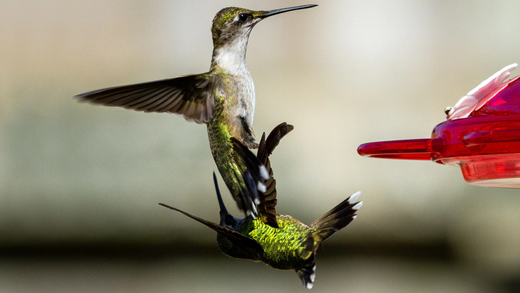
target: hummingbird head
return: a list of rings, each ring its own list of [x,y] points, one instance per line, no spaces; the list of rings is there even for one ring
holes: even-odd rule
[[[231,44],[239,42],[244,44],[244,47],[247,46],[247,40],[252,29],[255,25],[263,19],[274,15],[290,11],[309,8],[317,6],[318,5],[304,5],[267,11],[255,11],[242,8],[232,7],[225,8],[219,11],[214,18],[212,28],[213,43],[215,48],[223,46],[227,44]]]

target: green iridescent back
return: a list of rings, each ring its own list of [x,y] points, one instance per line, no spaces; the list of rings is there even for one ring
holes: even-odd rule
[[[302,254],[306,247],[307,239],[309,235],[309,227],[288,215],[277,215],[277,221],[280,228],[274,228],[268,225],[259,219],[253,220],[254,228],[247,234],[252,238],[258,242],[264,249],[264,255],[262,261],[276,268],[283,269],[291,269],[295,268],[295,264],[303,261]]]

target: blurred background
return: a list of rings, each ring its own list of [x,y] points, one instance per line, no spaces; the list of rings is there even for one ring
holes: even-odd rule
[[[307,4],[301,1],[216,1],[24,0],[0,1],[0,292],[158,292],[273,291],[300,292],[304,290],[293,271],[278,271],[257,263],[231,259],[219,253],[214,232],[182,215],[158,206],[161,201],[212,221],[218,221],[218,207],[210,173],[217,171],[209,150],[205,127],[171,114],[150,114],[80,103],[72,96],[95,89],[208,71],[212,50],[210,28],[213,17],[222,7],[235,6],[264,10]],[[284,120],[296,126],[270,157],[278,183],[278,213],[289,214],[308,224],[354,192],[361,190],[364,204],[356,221],[327,241],[319,252],[315,292],[520,292],[520,191],[477,187],[466,184],[457,168],[426,162],[372,159],[358,156],[356,148],[364,142],[429,137],[434,126],[445,120],[444,107],[454,105],[458,99],[502,67],[520,60],[520,0],[469,1],[414,1],[410,0],[316,1],[318,7],[272,17],[257,25],[250,36],[247,63],[256,85],[256,115],[254,127],[258,138]],[[240,216],[226,189],[225,200],[232,213]]]

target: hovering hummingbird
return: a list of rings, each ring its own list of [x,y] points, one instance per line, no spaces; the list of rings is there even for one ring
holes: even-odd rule
[[[220,209],[220,223],[216,224],[205,220],[173,207],[160,203],[163,206],[181,213],[217,231],[217,240],[219,247],[223,253],[231,257],[256,261],[261,261],[277,269],[289,270],[294,269],[305,286],[310,289],[313,285],[315,278],[315,259],[316,251],[320,244],[355,219],[357,210],[362,206],[362,202],[356,202],[361,192],[355,193],[308,226],[288,215],[281,215],[276,213],[276,184],[268,157],[277,145],[282,137],[294,128],[290,125],[283,123],[276,127],[265,140],[265,132],[261,139],[257,155],[258,159],[264,163],[271,177],[263,183],[267,186],[265,192],[260,193],[259,217],[255,218],[251,215],[241,219],[229,214],[222,200],[215,173],[212,173]]]
[[[257,148],[252,127],[255,108],[255,94],[253,81],[246,65],[246,52],[250,32],[256,24],[265,18],[285,12],[314,7],[318,5],[303,5],[294,7],[265,11],[256,11],[233,7],[224,8],[215,15],[211,29],[214,48],[209,72],[150,82],[109,88],[88,92],[75,96],[79,99],[107,106],[117,106],[138,111],[151,112],[165,112],[183,115],[186,120],[207,124],[210,148],[217,167],[239,208],[247,214],[257,214],[256,209],[259,200],[258,191],[264,188],[260,181],[267,178],[265,170],[256,159],[247,162],[237,155],[236,148],[241,147],[233,141],[236,140],[249,148]]]

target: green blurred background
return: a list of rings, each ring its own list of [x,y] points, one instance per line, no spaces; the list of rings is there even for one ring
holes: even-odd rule
[[[216,169],[209,151],[205,126],[187,122],[177,115],[144,113],[79,103],[72,97],[84,91],[208,71],[212,49],[210,30],[213,15],[223,7],[234,6],[265,10],[309,3],[298,1],[225,1],[17,0],[0,1],[0,292],[218,292],[305,291],[294,272],[276,271],[262,264],[228,258],[219,253],[213,230],[157,205],[161,201],[216,222],[219,213],[211,176]],[[520,61],[520,0],[471,1],[467,0],[441,1],[385,0],[355,1],[313,1],[320,6],[267,19],[255,27],[250,38],[247,62],[256,86],[257,108],[254,128],[258,137],[284,120],[296,126],[271,157],[278,184],[279,211],[309,223],[354,192],[361,190],[364,204],[356,221],[326,242],[319,252],[315,292],[520,292],[520,191],[474,187],[465,183],[458,169],[429,162],[379,160],[360,157],[355,150],[359,144],[371,141],[429,137],[432,127],[445,120],[444,107],[456,104],[459,98],[503,66]],[[233,214],[240,215],[226,190],[224,197]]]

